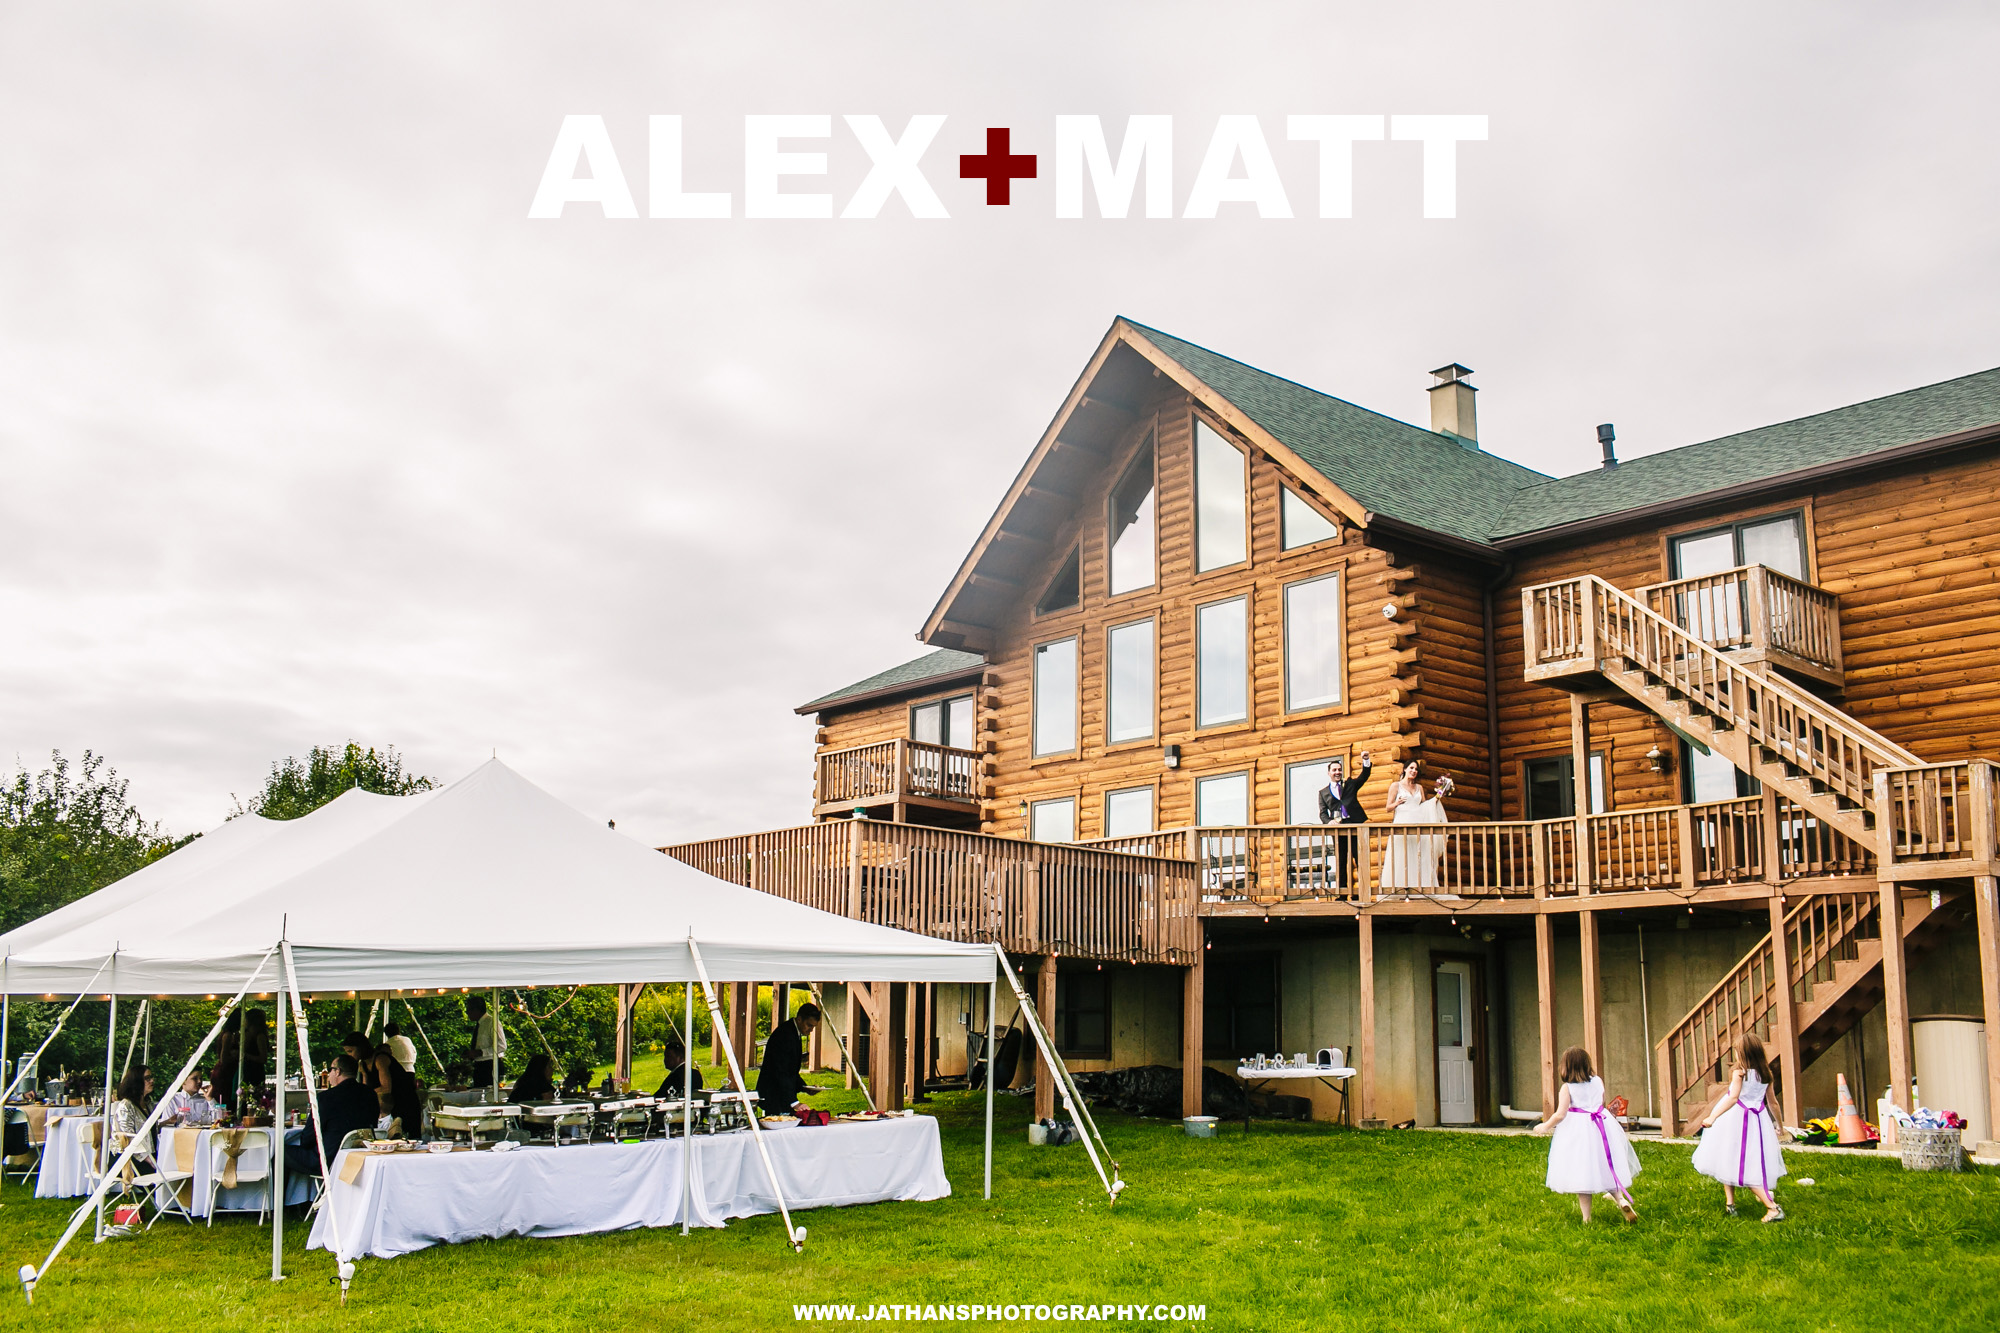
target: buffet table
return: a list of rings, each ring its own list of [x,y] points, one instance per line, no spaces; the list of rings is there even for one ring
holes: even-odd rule
[[[623,1144],[605,1143],[559,1147],[523,1145],[511,1151],[370,1153],[352,1148],[338,1157],[307,1247],[332,1250],[338,1221],[340,1258],[387,1258],[439,1244],[508,1236],[545,1237],[680,1225],[685,1145],[692,1141],[694,1154],[689,1225],[717,1228],[730,1219],[778,1211],[751,1133],[737,1132]],[[766,1132],[763,1136],[791,1210],[893,1200],[923,1201],[949,1197],[936,1119],[916,1116]]]

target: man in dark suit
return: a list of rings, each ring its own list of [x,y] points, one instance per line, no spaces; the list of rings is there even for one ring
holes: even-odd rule
[[[1372,755],[1364,750],[1360,757],[1360,772],[1352,778],[1345,777],[1343,759],[1336,757],[1327,766],[1329,784],[1319,792],[1319,813],[1322,824],[1361,824],[1367,822],[1367,815],[1358,798],[1358,792],[1372,774]],[[1350,869],[1358,854],[1358,837],[1342,837],[1339,842],[1337,854],[1337,877],[1339,886],[1344,889],[1350,882]]]
[[[329,1168],[342,1140],[354,1129],[374,1129],[380,1118],[379,1101],[375,1093],[358,1081],[359,1065],[354,1056],[343,1052],[328,1070],[328,1085],[317,1094],[319,1118],[318,1128]],[[287,1172],[309,1175],[320,1174],[319,1158],[309,1136],[314,1130],[314,1124],[309,1118],[302,1134],[285,1148]]]
[[[821,1012],[816,1005],[807,1002],[792,1019],[776,1025],[766,1044],[756,1086],[761,1110],[770,1115],[795,1114],[801,1094],[819,1090],[804,1085],[802,1075],[805,1059],[805,1042],[820,1022]]]

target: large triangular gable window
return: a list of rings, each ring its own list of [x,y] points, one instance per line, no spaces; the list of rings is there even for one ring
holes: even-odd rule
[[[1337,537],[1339,528],[1289,487],[1281,487],[1282,549],[1287,551]]]
[[[1077,607],[1080,603],[1080,547],[1072,550],[1034,608],[1037,616]]]

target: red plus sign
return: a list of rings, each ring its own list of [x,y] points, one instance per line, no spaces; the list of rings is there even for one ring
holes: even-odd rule
[[[986,153],[978,155],[961,155],[960,175],[964,179],[983,179],[986,184],[986,204],[991,205],[1005,205],[1010,203],[1011,181],[1016,178],[1033,179],[1037,176],[1037,156],[1010,154],[1010,128],[987,128],[986,133]]]

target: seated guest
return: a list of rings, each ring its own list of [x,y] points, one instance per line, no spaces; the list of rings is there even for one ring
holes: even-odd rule
[[[199,1074],[191,1073],[182,1085],[166,1099],[162,1123],[168,1125],[190,1125],[197,1126],[211,1124],[215,1116],[215,1109],[202,1091],[203,1082]]]
[[[686,1095],[687,1060],[684,1044],[677,1040],[670,1040],[665,1047],[664,1057],[667,1068],[665,1076],[655,1095],[660,1098],[681,1099]],[[703,1088],[703,1073],[698,1067],[693,1073],[693,1088],[698,1091]]]
[[[357,1080],[358,1066],[353,1056],[342,1053],[328,1070],[328,1086],[317,1095],[320,1120],[318,1131],[329,1166],[343,1139],[353,1130],[375,1128],[379,1116],[378,1099]],[[315,1127],[308,1118],[305,1134],[296,1142],[288,1143],[285,1150],[287,1170],[298,1174],[317,1175],[320,1169],[317,1153],[309,1136]]]
[[[384,1045],[391,1057],[407,1071],[414,1075],[417,1054],[414,1044],[409,1037],[403,1034],[398,1024],[391,1022],[384,1025],[385,1040]]]
[[[516,1103],[554,1100],[556,1092],[553,1076],[553,1058],[545,1052],[531,1057],[524,1071],[509,1093],[509,1101]]]
[[[794,1114],[806,1108],[798,1101],[802,1094],[820,1090],[804,1085],[801,1074],[805,1061],[805,1042],[821,1020],[821,1012],[815,1004],[807,1003],[800,1008],[794,1018],[775,1025],[766,1045],[756,1087],[760,1107],[765,1114]]]
[[[142,1065],[130,1069],[119,1083],[111,1112],[111,1127],[113,1135],[136,1136],[145,1121],[150,1106],[153,1081],[150,1069]]]

